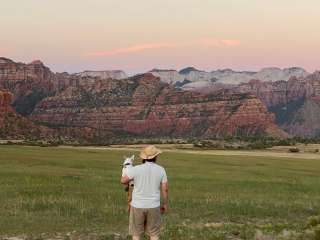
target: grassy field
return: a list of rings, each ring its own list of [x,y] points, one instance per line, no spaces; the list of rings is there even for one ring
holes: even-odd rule
[[[170,183],[170,213],[164,217],[163,239],[252,239],[257,229],[269,234],[277,234],[284,230],[305,231],[307,217],[320,214],[320,159],[286,158],[254,156],[232,156],[166,152],[157,161],[166,168]],[[126,239],[128,219],[126,211],[126,195],[119,181],[123,155],[134,153],[130,150],[113,150],[4,146],[0,146],[0,236],[12,236],[25,235],[37,237],[61,234],[66,239],[81,235],[102,239]]]

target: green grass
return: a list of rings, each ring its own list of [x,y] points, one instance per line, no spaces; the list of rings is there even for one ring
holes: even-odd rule
[[[320,160],[233,156],[219,156],[176,153],[164,153],[157,161],[167,169],[170,185],[170,213],[164,217],[163,239],[223,239],[227,236],[237,235],[244,239],[250,239],[257,228],[269,232],[279,232],[284,229],[302,231],[309,216],[320,214]],[[64,233],[75,231],[82,233],[94,232],[106,236],[118,233],[126,237],[128,221],[126,210],[126,195],[119,181],[122,160],[122,156],[129,153],[128,151],[51,148],[7,146],[0,146],[0,235],[17,235],[21,234],[34,235],[42,233],[52,234],[57,232]],[[223,223],[217,227],[211,223]]]

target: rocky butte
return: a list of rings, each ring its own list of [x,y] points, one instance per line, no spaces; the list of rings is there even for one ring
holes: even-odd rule
[[[256,74],[251,74],[252,80],[238,84],[228,84],[217,81],[213,82],[204,81],[192,82],[182,85],[182,89],[187,89],[187,85],[191,87],[190,90],[205,93],[213,93],[223,89],[229,89],[237,92],[253,94],[261,100],[267,108],[269,112],[274,113],[276,118],[276,124],[281,128],[292,136],[308,138],[315,138],[320,137],[320,72],[316,72],[312,74],[308,74],[300,68],[291,68],[282,70],[282,73],[275,69],[271,68],[267,71],[263,70]],[[270,81],[271,77],[275,79],[283,78],[283,80],[274,81]],[[268,76],[267,80],[262,76]],[[268,75],[264,74],[267,72],[271,73]],[[262,78],[256,78],[260,76]],[[279,77],[274,77],[274,75]]]
[[[237,87],[237,90],[243,93],[251,93],[258,97],[267,107],[269,111],[275,114],[277,125],[290,134],[295,136],[306,137],[320,137],[320,72],[316,72],[305,77],[292,77],[287,81],[267,82],[263,82],[259,80],[253,80],[248,83],[241,84]]]
[[[265,106],[254,95],[248,94],[236,93],[229,90],[224,90],[211,94],[205,94],[180,90],[168,84],[162,82],[151,74],[144,74],[123,80],[98,82],[90,87],[70,87],[56,95],[42,100],[36,107],[31,115],[31,119],[40,124],[45,124],[55,128],[62,126],[66,128],[71,127],[89,127],[94,129],[98,132],[111,132],[115,136],[166,137],[198,137],[203,138],[233,136],[246,136],[269,135],[282,138],[287,135],[274,124],[274,116],[268,112]]]
[[[103,79],[110,79],[108,78],[115,79],[124,79],[128,77],[125,72],[124,72],[120,70],[114,70],[110,71],[86,71],[79,73],[75,74],[78,76],[83,77],[97,77]]]
[[[10,92],[0,89],[0,138],[9,140],[12,139],[18,139],[33,138],[38,139],[45,138],[49,138],[53,136],[53,130],[46,128],[47,127],[38,126],[28,119],[16,113],[14,109],[10,106],[13,99],[13,95]]]
[[[258,79],[264,82],[273,82],[282,80],[286,81],[293,77],[306,77],[308,74],[304,69],[295,67],[282,69],[276,68],[264,68],[257,72],[247,71],[235,71],[231,69],[225,69],[208,72],[196,69],[192,67],[188,67],[179,71],[173,70],[168,70],[154,69],[150,71],[153,75],[160,77],[162,81],[179,86],[187,90],[193,90],[199,88],[212,86],[214,82],[215,83],[233,85],[237,85],[243,83],[247,83],[253,79]]]
[[[28,64],[18,63],[6,58],[0,58],[0,88],[12,93],[12,108],[11,114],[28,122],[28,129],[45,129],[46,133],[50,132],[51,136],[72,139],[85,139],[89,141],[115,139],[123,137],[164,138],[170,137],[193,138],[210,138],[232,136],[264,136],[285,137],[289,136],[275,124],[274,114],[269,112],[266,106],[252,92],[241,92],[230,89],[221,88],[211,93],[205,93],[190,91],[186,91],[164,82],[150,73],[123,79],[123,72],[110,72],[118,74],[118,79],[105,78],[103,73],[89,72],[82,74],[54,73],[39,60]],[[35,136],[43,135],[42,131]]]

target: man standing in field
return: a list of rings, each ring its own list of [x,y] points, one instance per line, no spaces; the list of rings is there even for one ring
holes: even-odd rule
[[[161,213],[164,213],[168,211],[168,182],[166,173],[164,168],[156,164],[156,158],[162,152],[154,146],[151,145],[143,149],[140,154],[140,158],[143,160],[143,164],[135,166],[127,170],[126,176],[122,176],[121,181],[122,184],[128,184],[132,179],[134,183],[129,221],[129,233],[132,237],[133,240],[140,240],[141,235],[145,232],[149,235],[151,240],[157,240],[159,239],[161,224]],[[162,206],[160,203],[160,196],[162,192]]]

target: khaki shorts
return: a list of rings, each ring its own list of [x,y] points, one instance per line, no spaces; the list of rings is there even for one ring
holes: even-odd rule
[[[160,207],[154,208],[146,208],[148,209],[140,208],[135,208],[131,206],[130,212],[129,223],[129,234],[135,236],[139,236],[143,234],[145,232],[150,236],[159,236],[160,232],[161,224],[161,218]]]

